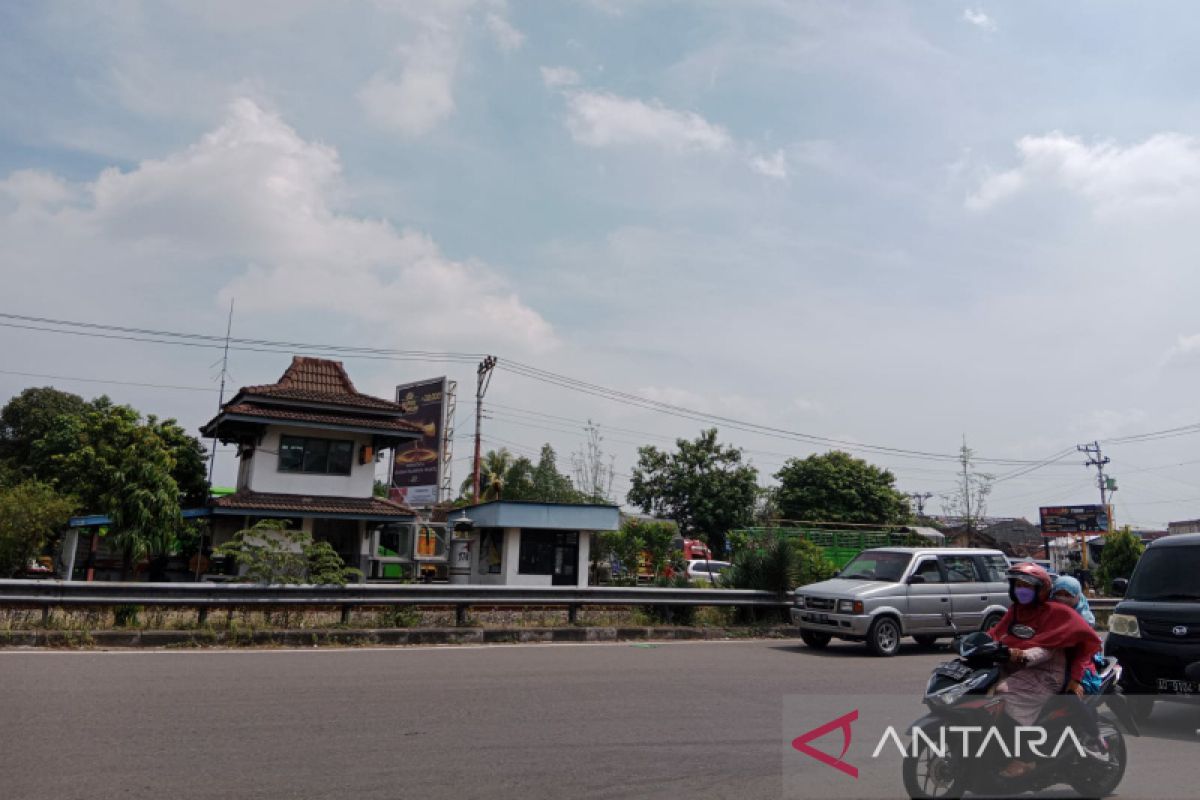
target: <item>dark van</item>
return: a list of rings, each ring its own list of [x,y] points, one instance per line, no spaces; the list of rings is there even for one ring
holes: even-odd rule
[[[1185,674],[1187,666],[1200,661],[1200,533],[1165,537],[1149,544],[1124,588],[1124,596],[1111,615],[1105,653],[1117,658],[1124,668],[1123,687],[1127,693],[1156,695],[1162,697],[1200,696],[1200,685]],[[1154,701],[1146,699],[1139,703],[1140,716],[1148,716]],[[1123,587],[1118,581],[1114,587],[1119,593]]]

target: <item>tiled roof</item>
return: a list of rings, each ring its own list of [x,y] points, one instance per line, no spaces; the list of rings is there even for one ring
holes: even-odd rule
[[[327,403],[403,413],[403,408],[396,402],[358,393],[340,361],[299,356],[294,356],[293,361],[277,383],[242,387],[238,395],[255,395],[294,400]]]
[[[259,417],[266,419],[376,429],[384,431],[419,433],[423,430],[416,424],[400,419],[375,417],[362,417],[270,407],[247,403],[237,403],[224,407],[223,414]]]
[[[215,498],[210,502],[215,509],[280,512],[288,513],[410,517],[416,515],[412,509],[402,504],[378,497],[360,498],[282,494],[240,491],[233,494]]]

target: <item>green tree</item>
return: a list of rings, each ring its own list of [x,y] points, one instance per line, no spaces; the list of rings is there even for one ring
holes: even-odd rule
[[[837,450],[803,459],[789,459],[775,475],[780,484],[774,493],[774,502],[781,517],[788,520],[869,524],[895,524],[907,522],[911,514],[907,497],[895,488],[895,478],[892,473],[842,451]]]
[[[9,579],[40,553],[45,546],[67,522],[75,506],[74,498],[61,496],[50,486],[44,483],[28,481],[9,488],[0,488],[0,577]]]
[[[54,430],[61,416],[81,417],[91,406],[79,396],[49,387],[26,388],[0,409],[0,461],[10,473],[20,477],[48,479],[46,464],[32,457],[35,443]]]
[[[770,535],[763,541],[751,543],[736,554],[726,577],[727,583],[734,588],[767,591],[783,596],[798,587],[830,578],[836,571],[834,564],[827,559],[819,547],[802,538]],[[764,616],[751,608],[749,613],[741,616],[757,620]]]
[[[215,550],[216,554],[232,557],[245,571],[238,580],[242,582],[269,584],[326,584],[343,585],[362,576],[360,570],[348,567],[328,542],[314,542],[308,533],[289,529],[285,521],[265,519],[248,528],[239,531]]]
[[[745,525],[751,520],[758,491],[756,468],[744,462],[741,449],[719,445],[715,428],[704,431],[693,441],[677,439],[675,452],[662,451],[652,446],[639,448],[639,461],[633,471],[627,500],[642,511],[674,520],[686,536],[702,536],[719,557],[725,553],[725,537],[728,530]]]
[[[1131,530],[1128,525],[1119,530],[1106,535],[1096,576],[1098,582],[1104,593],[1111,596],[1113,578],[1129,578],[1136,564],[1144,551],[1145,547],[1141,541]]]
[[[577,502],[580,496],[569,477],[558,470],[556,451],[547,443],[542,446],[538,463],[534,466],[531,476],[531,499],[543,502]]]

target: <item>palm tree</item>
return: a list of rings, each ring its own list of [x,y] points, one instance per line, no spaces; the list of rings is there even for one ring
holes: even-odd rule
[[[515,457],[505,447],[498,450],[490,450],[481,458],[480,475],[480,501],[500,500],[505,494],[506,488],[515,488],[530,480],[532,466],[528,459]],[[473,490],[473,475],[465,479],[460,488],[460,496],[469,497]]]

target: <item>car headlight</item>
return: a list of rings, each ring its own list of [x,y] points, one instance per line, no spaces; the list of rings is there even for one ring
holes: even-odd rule
[[[1114,613],[1110,615],[1108,626],[1111,633],[1135,638],[1140,638],[1140,631],[1138,621],[1134,615]]]
[[[863,601],[858,600],[839,600],[837,606],[838,613],[855,614],[862,614],[864,609]]]

